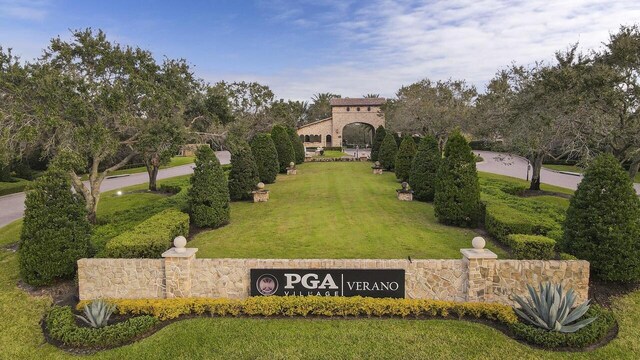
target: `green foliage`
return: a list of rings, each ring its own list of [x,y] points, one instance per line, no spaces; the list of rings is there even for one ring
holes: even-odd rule
[[[98,328],[103,327],[107,325],[109,320],[115,309],[115,305],[110,304],[101,299],[92,301],[91,303],[85,305],[83,309],[84,315],[77,315],[77,317],[87,324],[93,328]]]
[[[587,312],[590,306],[588,300],[574,308],[573,305],[577,297],[572,287],[564,294],[562,284],[552,284],[548,282],[543,284],[539,284],[539,291],[536,291],[531,285],[527,285],[530,297],[526,299],[518,295],[514,295],[514,299],[521,308],[514,307],[514,311],[523,319],[535,326],[545,330],[566,333],[574,333],[594,321],[595,317],[583,319],[583,315]]]
[[[228,224],[230,220],[230,199],[227,179],[219,162],[212,149],[208,146],[202,146],[197,151],[196,156],[194,173],[191,178],[191,187],[188,192],[189,200],[189,212],[191,216],[191,220],[196,227],[202,227],[217,228]]]
[[[382,167],[387,170],[393,170],[394,168],[396,156],[398,150],[396,141],[391,133],[387,133],[380,147],[377,161],[379,161]]]
[[[11,176],[10,166],[1,162],[0,163],[0,182],[10,182],[13,180]]]
[[[544,236],[536,235],[514,234],[507,236],[508,244],[511,248],[516,259],[534,259],[549,260],[553,258],[555,254],[555,248],[556,242],[555,240]]]
[[[29,181],[25,180],[12,178],[10,182],[0,182],[0,196],[21,192],[23,192],[30,183]]]
[[[371,161],[375,161],[374,162],[379,160],[379,151],[382,144],[386,135],[386,131],[384,127],[381,125],[376,129],[371,151]]]
[[[60,169],[52,168],[32,184],[31,188],[27,193],[25,204],[25,212],[19,250],[21,275],[25,282],[32,285],[44,285],[52,283],[56,279],[73,277],[75,273],[76,260],[90,255],[90,245],[91,227],[87,219],[87,212],[84,201],[71,191],[71,185],[68,175]]]
[[[159,258],[162,253],[171,247],[173,239],[177,236],[181,235],[187,237],[189,232],[189,216],[186,214],[176,209],[167,209],[142,222],[130,230],[123,233],[112,239],[106,244],[103,255],[104,257],[117,258]]]
[[[279,125],[275,125],[272,129],[271,136],[275,145],[277,153],[279,166],[279,172],[286,173],[286,169],[291,162],[295,162],[295,152],[290,138],[286,130],[283,126]]]
[[[550,331],[531,325],[519,322],[509,326],[515,337],[528,343],[548,348],[558,348],[562,347],[579,348],[583,348],[596,343],[604,338],[615,325],[615,318],[611,312],[597,305],[592,305],[585,314],[583,318],[596,318],[594,321],[577,331],[572,333],[566,333]]]
[[[562,260],[578,260],[578,258],[570,254],[564,253],[559,253],[559,259]]]
[[[413,139],[409,136],[405,136],[402,141],[396,156],[395,163],[394,165],[396,178],[401,181],[408,181],[410,175],[412,162],[417,151],[416,144]]]
[[[257,167],[251,151],[247,146],[242,146],[231,154],[231,169],[228,182],[230,199],[234,201],[245,200],[252,198],[250,192],[256,188],[256,186],[260,180]]]
[[[434,204],[435,215],[441,223],[466,227],[473,227],[477,225],[481,215],[480,198],[480,189],[474,156],[466,140],[459,132],[455,132],[449,138],[445,148],[444,157],[437,171]]]
[[[561,250],[590,262],[593,274],[602,280],[630,282],[640,280],[640,248],[638,241],[640,237],[640,201],[635,192],[631,180],[613,156],[608,154],[598,156],[587,169],[583,179],[571,200],[564,224],[564,236],[560,244]]]
[[[305,150],[304,145],[302,141],[298,135],[295,129],[291,127],[286,127],[287,131],[291,140],[294,149],[295,159],[295,163],[300,164],[304,162],[305,158]]]
[[[48,332],[52,339],[59,341],[65,345],[80,348],[88,347],[95,348],[99,348],[112,347],[128,343],[137,337],[147,332],[159,323],[159,320],[151,316],[141,316],[129,319],[123,322],[98,328],[81,327],[76,324],[71,308],[67,306],[62,307],[58,306],[53,306],[47,314],[45,321]]]
[[[274,183],[279,170],[279,166],[277,150],[270,134],[263,133],[259,133],[250,142],[252,153],[256,163],[259,175],[260,181],[266,184]]]
[[[417,152],[412,162],[408,183],[414,191],[414,199],[422,201],[433,201],[435,193],[435,181],[438,167],[442,159],[437,140],[432,136],[428,136],[420,141]]]

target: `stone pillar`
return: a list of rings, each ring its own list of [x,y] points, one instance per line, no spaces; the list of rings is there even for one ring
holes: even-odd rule
[[[191,273],[193,260],[195,260],[195,254],[198,248],[185,248],[186,240],[183,236],[178,236],[174,241],[174,247],[161,254],[164,259],[165,283],[165,298],[185,298],[191,296]]]
[[[466,290],[466,301],[471,302],[492,302],[493,298],[492,282],[495,271],[497,255],[490,250],[484,249],[485,241],[482,237],[475,237],[472,241],[473,249],[460,249],[463,256],[463,262],[467,267],[467,272],[468,276]]]

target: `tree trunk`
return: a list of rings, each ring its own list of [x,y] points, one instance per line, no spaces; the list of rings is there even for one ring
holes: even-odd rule
[[[640,169],[640,159],[635,159],[631,164],[629,170],[629,175],[632,181],[634,181],[635,177]]]
[[[147,164],[146,167],[148,173],[149,179],[149,184],[148,189],[151,191],[157,191],[157,177],[159,169],[159,167],[155,165],[149,164]]]
[[[542,166],[544,155],[540,153],[535,153],[530,161],[532,168],[532,173],[530,186],[529,190],[540,191],[540,174]]]

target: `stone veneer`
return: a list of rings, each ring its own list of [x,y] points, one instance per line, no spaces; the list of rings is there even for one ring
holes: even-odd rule
[[[173,248],[164,254],[165,259],[82,259],[78,261],[79,294],[81,300],[101,298],[150,298],[199,297],[243,299],[249,296],[250,286],[250,268],[363,269],[404,269],[406,298],[412,298],[514,304],[510,298],[511,294],[526,294],[526,284],[536,285],[544,281],[560,282],[576,291],[579,302],[587,299],[589,276],[589,263],[585,261],[497,260],[492,251],[476,252],[463,249],[463,259],[443,260],[427,260],[315,259],[196,259],[194,250],[186,256],[172,253]]]

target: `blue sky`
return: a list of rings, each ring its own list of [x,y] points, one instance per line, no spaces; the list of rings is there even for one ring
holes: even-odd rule
[[[354,1],[350,0],[160,1],[111,1],[0,0],[0,46],[10,47],[26,61],[37,57],[53,36],[69,37],[69,30],[88,27],[105,29],[109,38],[120,43],[139,46],[153,52],[156,57],[185,58],[192,64],[197,75],[208,81],[257,81],[270,86],[279,98],[307,100],[315,93],[329,91],[352,97],[372,92],[392,97],[398,88],[426,77],[433,79],[463,78],[482,89],[497,70],[513,62],[529,64],[537,60],[550,60],[554,52],[578,41],[583,51],[599,48],[620,25],[640,22],[640,0],[529,0],[515,1],[493,0],[460,0],[438,1],[390,0]]]

